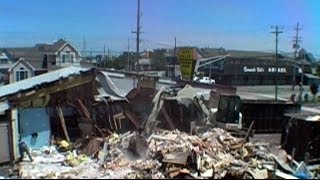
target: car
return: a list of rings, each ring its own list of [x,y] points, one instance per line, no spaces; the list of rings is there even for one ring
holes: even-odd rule
[[[195,81],[202,83],[209,84],[215,84],[215,80],[210,78],[210,77],[205,76],[201,78],[197,77],[195,77],[194,80]]]

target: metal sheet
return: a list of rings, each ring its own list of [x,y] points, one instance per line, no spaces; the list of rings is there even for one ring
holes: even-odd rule
[[[100,84],[102,88],[98,88],[98,90],[101,96],[105,97],[109,97],[115,100],[126,100],[125,95],[115,84],[117,82],[114,82],[109,78],[107,73],[100,71],[102,72],[97,75],[96,79]]]
[[[18,110],[19,116],[19,122],[20,126],[19,133],[20,131],[21,141],[22,141],[26,143],[28,147],[30,147],[34,149],[40,149],[41,147],[50,145],[50,132],[51,134],[49,116],[45,108],[34,108],[32,109],[20,109]],[[36,134],[38,135],[36,136],[32,136]]]

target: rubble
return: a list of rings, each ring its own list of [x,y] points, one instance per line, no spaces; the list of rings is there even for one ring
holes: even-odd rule
[[[95,145],[96,149],[91,155],[77,154],[76,150],[60,153],[53,147],[45,147],[38,151],[34,151],[33,155],[35,160],[34,162],[22,162],[20,165],[20,178],[117,178],[133,178],[137,179],[148,178],[155,178],[159,179],[168,178],[211,178],[220,179],[233,177],[234,178],[245,178],[264,179],[276,177],[285,178],[289,177],[298,178],[306,178],[319,177],[319,167],[315,166],[311,169],[302,162],[300,163],[295,162],[293,167],[289,165],[290,159],[282,157],[280,158],[268,151],[268,144],[247,142],[243,139],[234,137],[229,133],[217,127],[196,135],[192,135],[176,130],[171,131],[165,130],[160,130],[154,131],[152,135],[146,139],[147,149],[144,156],[137,156],[129,150],[130,139],[136,136],[138,132],[128,132],[124,134],[118,134],[114,133],[105,138],[92,138],[88,144],[95,142],[100,142]],[[78,152],[86,152],[79,150]]]

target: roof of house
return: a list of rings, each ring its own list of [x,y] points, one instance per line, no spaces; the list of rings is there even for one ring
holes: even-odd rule
[[[227,51],[223,48],[222,47],[220,48],[201,48],[202,52],[204,52],[206,57],[210,57],[222,55],[225,55]]]
[[[9,48],[5,48],[8,53],[17,60],[20,58],[23,58],[28,62],[36,69],[42,69],[43,59],[44,59],[44,55],[47,54],[53,53],[59,50],[68,43],[65,40],[61,39],[59,40],[53,44],[37,44],[33,47],[27,47]]]
[[[36,50],[35,48],[8,48],[9,53],[17,59],[22,58],[26,61],[30,63],[35,69],[41,69],[42,67],[43,59],[46,52]]]
[[[90,69],[75,67],[70,66],[72,67],[67,67],[65,68],[40,75],[36,76],[26,79],[7,85],[0,87],[0,97],[8,96],[16,93],[22,90],[27,90],[44,83],[48,83],[53,82],[62,78],[66,78],[72,75],[75,75],[80,74],[83,72],[89,71]]]
[[[230,55],[232,57],[244,58],[247,57],[269,57],[274,56],[274,53],[269,52],[253,51],[236,50],[228,50],[226,53]]]
[[[51,52],[55,52],[62,48],[63,46],[67,44],[67,42],[65,40],[61,39],[59,39],[59,40],[52,44],[42,44],[44,43],[37,44],[36,43],[35,48],[40,51]]]
[[[10,54],[6,48],[0,48],[0,54],[2,54],[4,52],[9,59],[9,60],[13,61],[14,59],[12,55]]]
[[[314,57],[312,53],[310,53],[306,50],[303,48],[298,52],[299,56],[298,58],[303,58],[310,62],[311,63],[312,63],[316,62],[316,58]]]
[[[28,61],[26,61],[22,58],[21,58],[11,66],[8,70],[9,72],[13,70],[18,64],[22,63],[29,67],[30,68],[34,71],[35,69],[35,67],[31,65]]]

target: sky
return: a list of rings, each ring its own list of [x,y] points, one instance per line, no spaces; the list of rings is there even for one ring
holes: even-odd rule
[[[141,23],[142,29],[140,50],[151,50],[157,48],[173,48],[175,36],[177,40],[177,46],[193,46],[245,50],[275,51],[275,34],[271,34],[271,26],[277,25],[282,28],[283,33],[279,35],[279,47],[280,51],[292,52],[292,40],[295,33],[294,28],[298,21],[302,30],[298,32],[302,39],[301,46],[320,58],[320,0],[192,0],[141,0],[141,8],[142,14]],[[115,53],[127,50],[128,38],[130,51],[135,51],[135,34],[131,33],[136,29],[137,7],[137,0],[0,0],[0,47],[15,47],[32,46],[38,43],[51,43],[56,39],[64,38],[82,51],[84,47],[84,39],[86,43],[86,50],[103,51],[104,47]]]

